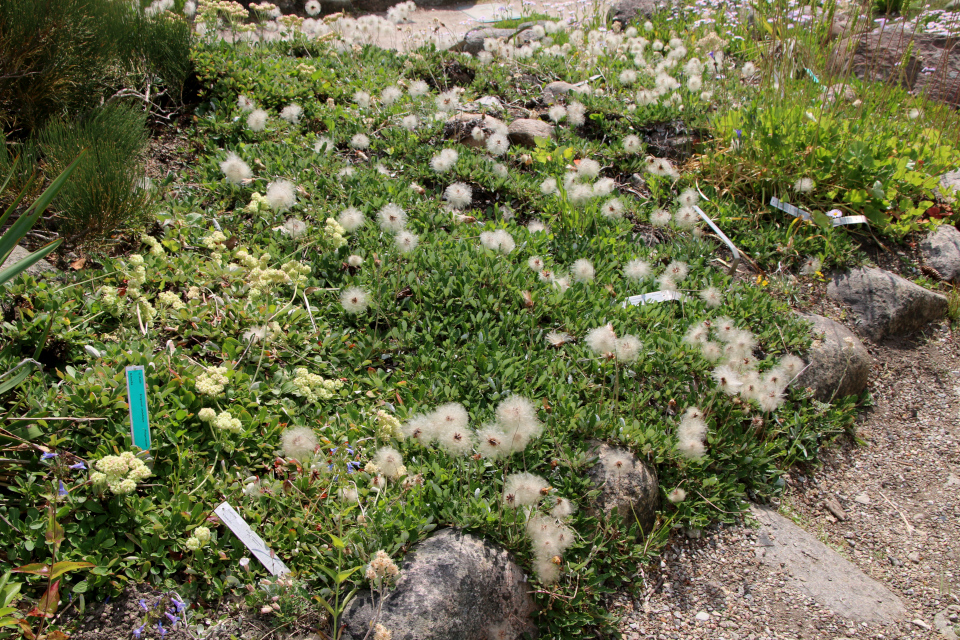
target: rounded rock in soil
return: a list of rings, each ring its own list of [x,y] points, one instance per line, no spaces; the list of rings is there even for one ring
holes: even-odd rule
[[[945,224],[939,227],[936,232],[930,234],[921,242],[920,247],[925,264],[937,271],[942,279],[951,282],[960,282],[960,232],[953,225]]]
[[[588,475],[594,488],[601,491],[596,503],[587,507],[590,511],[597,513],[610,514],[615,507],[619,515],[629,524],[636,519],[645,533],[650,533],[656,521],[656,513],[659,506],[659,488],[655,469],[628,450],[612,447],[605,443],[593,443],[592,452],[598,458],[596,464],[588,470]]]
[[[867,387],[872,361],[872,357],[855,334],[842,324],[818,315],[802,315],[803,318],[813,323],[812,332],[815,338],[810,350],[806,355],[808,365],[795,382],[795,386],[811,388],[817,400],[829,402],[836,398],[859,394]]]
[[[456,529],[444,529],[414,547],[403,562],[397,584],[387,593],[378,622],[391,631],[393,640],[487,640],[493,637],[514,639],[526,632],[535,638],[538,630],[531,620],[535,608],[530,592],[531,588],[523,571],[505,550],[491,543]],[[348,607],[343,616],[347,639],[362,640],[375,616],[379,597],[368,592],[358,596]]]

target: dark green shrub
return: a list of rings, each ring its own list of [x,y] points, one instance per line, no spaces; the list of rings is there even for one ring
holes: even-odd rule
[[[78,124],[56,120],[41,131],[39,139],[48,175],[57,175],[76,158],[83,149],[89,148],[90,152],[77,167],[56,201],[59,233],[70,241],[81,241],[87,246],[102,243],[116,228],[137,229],[145,224],[151,213],[152,198],[148,190],[141,188],[145,174],[143,156],[147,144],[146,115],[143,111],[123,104],[109,104]]]
[[[0,4],[0,111],[0,127],[24,137],[54,117],[81,114],[122,88],[131,87],[139,90],[158,79],[169,88],[169,96],[178,101],[189,69],[189,25],[177,17],[146,18],[121,0],[8,0]]]

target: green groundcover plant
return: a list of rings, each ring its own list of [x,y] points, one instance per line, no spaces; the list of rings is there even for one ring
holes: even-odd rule
[[[380,47],[411,8],[394,8],[389,19],[271,17],[270,6],[249,10],[232,3],[201,3],[196,12],[194,61],[204,90],[190,135],[199,155],[195,168],[161,193],[157,222],[129,250],[90,269],[39,281],[24,275],[4,291],[1,366],[33,354],[46,367],[2,398],[5,422],[0,431],[4,567],[19,571],[43,618],[59,599],[114,595],[132,581],[144,581],[201,606],[227,594],[243,595],[264,614],[288,622],[312,606],[336,621],[357,588],[385,589],[407,549],[439,527],[455,526],[505,545],[532,576],[542,630],[547,637],[595,636],[612,631],[605,599],[617,589],[641,583],[637,570],[674,531],[735,520],[746,500],[766,500],[781,490],[783,469],[813,460],[822,443],[851,428],[855,398],[821,404],[796,383],[810,339],[807,324],[764,287],[728,276],[723,246],[703,223],[698,208],[734,224],[762,198],[782,192],[788,172],[837,191],[802,191],[810,208],[853,197],[869,154],[881,182],[905,198],[922,198],[929,178],[883,153],[948,154],[940,137],[863,143],[860,165],[812,153],[803,161],[776,150],[760,133],[794,121],[778,150],[861,134],[853,121],[740,105],[718,114],[718,101],[758,90],[728,33],[686,16],[687,36],[668,20],[601,30],[601,23],[539,25],[533,45],[491,41],[474,57],[442,51],[437,40],[403,55]],[[588,474],[597,440],[620,446],[656,468],[662,505],[653,531],[642,531],[632,514],[598,515]],[[856,250],[846,231],[776,221],[784,230],[753,235],[752,253],[790,246],[786,270],[817,278],[824,261],[850,261]],[[650,134],[652,124],[677,123],[740,154],[746,176],[765,159],[775,178],[738,177],[729,161],[707,152],[696,158],[664,149]],[[228,501],[294,573],[280,582],[271,579],[212,511]],[[492,111],[487,95],[527,107],[555,129],[523,147],[502,123],[520,114],[498,110],[461,128],[447,121],[458,111]],[[152,443],[147,453],[133,447],[125,374],[127,366],[144,367]],[[581,86],[548,105],[532,87],[557,78]],[[636,463],[624,454],[608,461],[614,477]],[[62,562],[75,563],[55,581],[48,575]],[[643,293],[672,299],[629,304]],[[880,212],[890,193],[870,201]]]

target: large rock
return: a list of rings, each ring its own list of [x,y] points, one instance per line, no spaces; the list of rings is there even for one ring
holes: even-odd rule
[[[544,102],[548,104],[554,104],[559,96],[565,95],[569,93],[578,91],[578,87],[576,85],[562,81],[554,81],[543,87],[542,94]]]
[[[813,389],[816,399],[827,402],[836,398],[858,394],[866,389],[872,364],[872,357],[855,334],[842,324],[818,315],[802,315],[803,318],[813,323],[812,331],[814,340],[806,357],[808,365],[797,379],[795,385]]]
[[[950,224],[943,224],[933,233],[928,235],[919,245],[926,265],[936,270],[945,281],[956,282],[960,281],[960,231]]]
[[[849,305],[857,316],[858,323],[857,330],[876,342],[886,336],[910,333],[924,327],[928,323],[941,318],[947,313],[948,303],[947,297],[930,291],[894,274],[881,269],[865,267],[837,274],[827,287],[827,295],[831,298]]]
[[[900,599],[883,585],[864,574],[858,567],[824,544],[818,538],[777,513],[775,509],[753,505],[750,510],[760,526],[757,551],[762,563],[773,571],[784,572],[791,586],[809,596],[838,615],[851,620],[876,624],[888,624],[904,619],[908,613]]]
[[[960,169],[944,173],[940,178],[939,185],[937,189],[940,199],[948,203],[952,203],[956,201],[956,194],[960,193]]]
[[[484,50],[484,43],[486,39],[507,39],[513,37],[517,32],[516,28],[505,29],[486,27],[482,27],[467,32],[459,42],[451,47],[450,50],[475,54]]]
[[[10,255],[0,268],[1,270],[11,266],[30,255],[31,252],[18,245],[13,248]],[[26,269],[25,273],[33,276],[37,276],[46,271],[56,271],[56,269],[48,260],[41,259]]]
[[[942,101],[955,106],[960,105],[960,39],[927,33],[914,33],[914,27],[902,23],[886,25],[862,34],[850,35],[839,40],[831,58],[831,73],[845,74],[851,72],[864,79],[899,83],[916,95],[925,95],[928,99]]]
[[[620,516],[628,522],[633,522],[635,517],[644,532],[650,532],[655,524],[657,510],[659,506],[659,488],[656,474],[653,468],[626,449],[615,448],[605,443],[593,442],[592,453],[598,457],[597,463],[587,471],[593,486],[601,492],[595,505],[587,505],[587,509],[596,514],[609,514],[615,507]]]
[[[536,138],[552,139],[554,136],[554,126],[541,120],[527,119],[518,119],[509,124],[509,138],[512,143],[528,147],[534,147]]]
[[[501,130],[507,129],[506,125],[501,121],[489,115],[473,113],[462,112],[456,114],[447,120],[444,127],[444,137],[461,143],[467,146],[477,148],[485,148],[485,139],[479,140],[472,137],[472,130],[477,127],[483,130],[486,136]]]
[[[378,622],[391,631],[393,640],[488,640],[493,637],[514,640],[525,632],[536,638],[537,630],[531,617],[535,610],[526,576],[506,551],[481,539],[454,529],[444,529],[415,547],[404,560],[397,584],[385,597]],[[348,607],[343,617],[348,638],[362,640],[375,616],[379,598],[369,593],[357,597]]]
[[[616,0],[611,6],[608,12],[608,19],[611,21],[617,21],[624,25],[629,22],[635,20],[648,20],[661,11],[670,9],[671,4],[663,0]]]

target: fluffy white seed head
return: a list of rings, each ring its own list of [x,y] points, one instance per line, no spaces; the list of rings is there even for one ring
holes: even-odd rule
[[[378,214],[379,224],[384,231],[392,233],[398,233],[404,229],[406,224],[407,218],[406,212],[399,206],[393,203],[389,203],[381,208]]]
[[[350,314],[360,314],[367,310],[371,301],[368,293],[359,287],[350,287],[343,290],[340,298],[341,304],[346,312]]]
[[[266,191],[265,199],[270,208],[276,211],[284,211],[290,208],[296,201],[295,187],[291,181],[281,179],[269,184]]]
[[[590,331],[587,335],[585,341],[587,345],[591,350],[600,355],[614,354],[617,347],[617,336],[613,329],[612,324],[607,324]]]
[[[570,272],[575,282],[588,283],[593,281],[595,277],[595,269],[593,265],[588,259],[583,258],[575,261],[571,267]]]
[[[338,221],[342,228],[348,233],[352,233],[364,225],[366,221],[364,214],[354,207],[350,207],[340,212],[338,217]]]
[[[243,181],[248,179],[252,176],[252,172],[249,166],[234,152],[229,152],[226,159],[220,163],[220,167],[229,183],[235,184],[239,184]]]
[[[450,185],[444,190],[444,199],[455,209],[463,209],[470,205],[472,201],[472,188],[464,183],[458,182]]]
[[[261,132],[265,130],[266,125],[268,118],[268,113],[262,109],[254,109],[248,116],[246,121],[249,129],[255,132]]]

